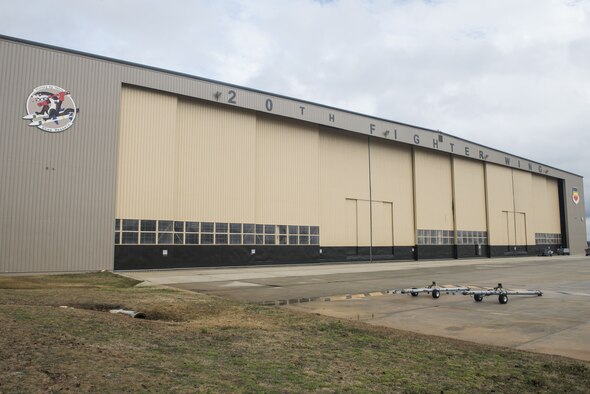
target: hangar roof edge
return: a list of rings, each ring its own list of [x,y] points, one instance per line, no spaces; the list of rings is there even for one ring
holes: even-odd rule
[[[279,98],[313,105],[327,109],[335,110],[354,115],[385,122],[389,122],[425,131],[443,135],[501,153],[509,155],[515,158],[529,161],[529,159],[507,152],[494,148],[441,131],[427,128],[380,117],[352,111],[310,101],[297,99],[292,97],[243,86],[185,73],[147,65],[110,57],[58,46],[0,34],[0,40],[10,41],[27,45],[58,51],[67,53],[110,62],[178,76],[222,85],[256,93],[267,94]],[[583,179],[583,176],[572,172],[541,163],[538,163],[545,167],[554,169]]]

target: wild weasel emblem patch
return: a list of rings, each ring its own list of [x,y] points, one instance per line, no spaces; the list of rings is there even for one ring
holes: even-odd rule
[[[34,126],[44,131],[54,133],[61,132],[72,126],[79,110],[69,92],[57,86],[51,85],[44,85],[36,88],[30,93],[26,103],[26,108],[27,114],[22,118],[30,121],[29,126]]]
[[[572,191],[572,199],[574,203],[575,204],[577,205],[580,201],[580,196],[577,188],[573,188]]]

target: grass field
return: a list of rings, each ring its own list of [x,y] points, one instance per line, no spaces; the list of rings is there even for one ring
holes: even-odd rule
[[[52,392],[66,390],[77,392],[330,392],[587,392],[590,385],[590,363],[421,335],[271,307],[254,306],[205,295],[162,288],[135,287],[137,282],[109,273],[28,277],[20,276],[0,277],[0,392]],[[148,319],[142,320],[106,312],[119,307],[145,312]]]

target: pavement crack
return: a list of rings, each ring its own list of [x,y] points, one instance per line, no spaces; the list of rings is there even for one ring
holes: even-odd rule
[[[575,329],[581,326],[588,324],[588,322],[584,322],[571,326],[558,330],[554,332],[548,333],[544,335],[522,343],[514,347],[518,349],[522,346],[533,343],[563,332]]]

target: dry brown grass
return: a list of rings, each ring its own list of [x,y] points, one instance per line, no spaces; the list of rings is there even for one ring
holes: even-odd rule
[[[180,392],[442,392],[586,392],[590,384],[590,365],[583,362],[426,336],[282,309],[248,305],[205,295],[162,288],[138,288],[135,281],[107,273],[34,277],[0,277],[0,392],[52,392],[66,390],[82,392],[121,392],[125,391]],[[146,312],[149,320],[140,320],[104,312],[114,306]]]

